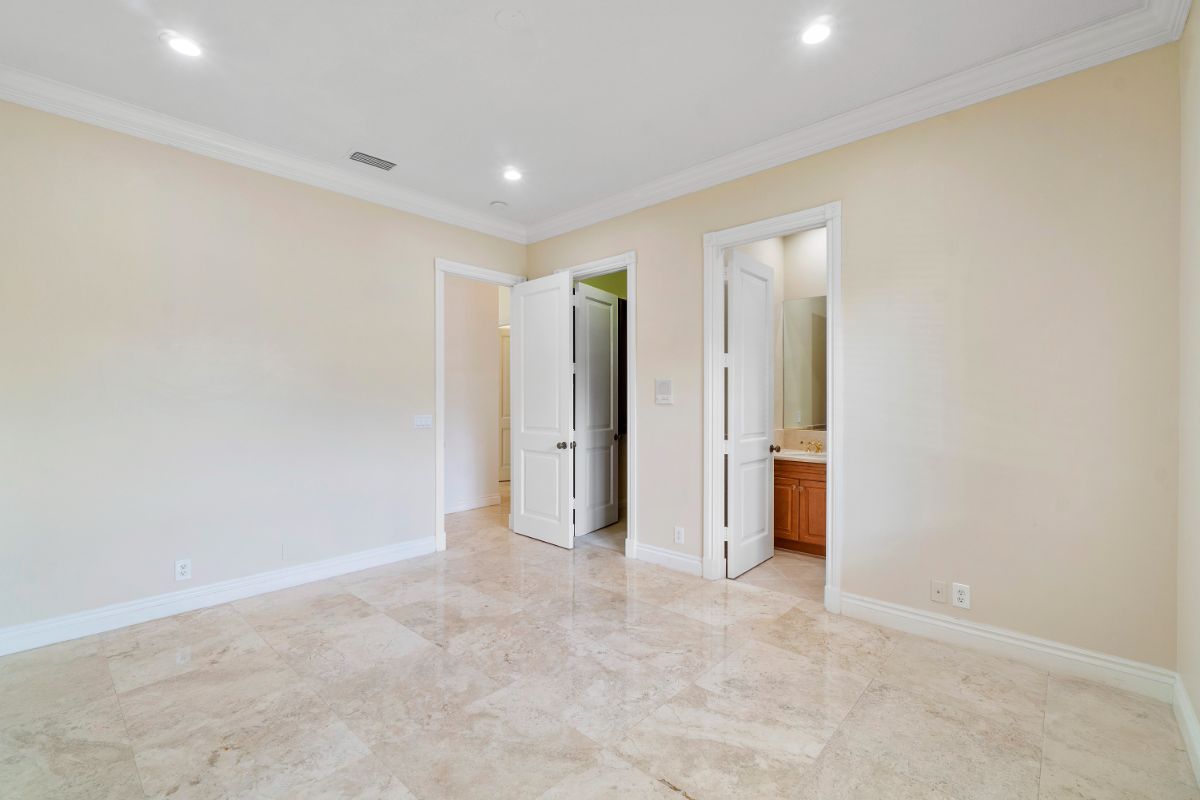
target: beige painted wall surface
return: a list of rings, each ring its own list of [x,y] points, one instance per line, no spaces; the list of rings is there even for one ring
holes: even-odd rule
[[[525,247],[14,105],[0,103],[0,533],[0,627],[433,535],[433,430],[413,430],[413,414],[433,412],[433,262],[439,256],[522,274]],[[193,558],[192,582],[173,581],[173,561]]]
[[[844,217],[846,591],[988,623],[1164,666],[1175,665],[1175,587],[1178,405],[1179,98],[1177,48],[1167,46],[536,244],[529,251],[530,275],[635,249],[638,257],[639,474],[644,477],[637,525],[642,542],[699,556],[701,549],[702,234],[841,199]],[[931,577],[972,584],[974,609],[963,613],[928,601]],[[675,406],[653,404],[655,377],[675,379]],[[686,526],[686,544],[672,544],[673,525]]]
[[[498,316],[500,288],[495,285],[448,275],[445,280],[445,502],[448,509],[479,507],[492,498],[498,502],[500,449],[500,342]]]
[[[1178,665],[1193,703],[1200,703],[1200,18],[1194,10],[1181,43],[1181,96],[1182,100],[1181,265],[1180,305],[1181,319],[1181,385],[1180,404],[1181,414],[1179,534],[1178,565],[1179,607]]]

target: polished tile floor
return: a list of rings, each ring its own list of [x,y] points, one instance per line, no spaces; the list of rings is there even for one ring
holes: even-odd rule
[[[821,561],[784,553],[737,581],[708,582],[627,559],[603,545],[566,551],[513,535],[505,529],[506,508],[494,507],[455,515],[448,523],[448,552],[0,659],[0,796],[7,798],[488,798],[707,798],[982,799],[1137,798],[1165,800],[1200,799],[1169,707],[1133,695],[829,615],[819,606]]]

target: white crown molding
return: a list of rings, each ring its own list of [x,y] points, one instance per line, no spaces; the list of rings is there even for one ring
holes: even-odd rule
[[[1077,676],[1169,703],[1176,697],[1177,675],[1174,671],[1120,657],[1039,638],[1018,632],[843,592],[841,596],[842,612],[847,616],[954,645],[963,646],[1035,665],[1048,671]]]
[[[526,237],[531,244],[628,213],[955,110],[1177,40],[1187,20],[1191,0],[1147,0],[1142,8],[1073,32],[1035,46],[695,166],[530,225]]]
[[[526,228],[521,224],[476,211],[406,188],[385,185],[353,174],[333,164],[291,154],[209,128],[6,66],[0,64],[0,99],[242,166],[301,183],[336,192],[402,211],[524,244]]]
[[[211,129],[35,75],[0,65],[0,99],[9,101],[382,205],[523,244],[536,242],[945,113],[1170,42],[1182,35],[1192,0],[1146,0],[1141,8],[965,71],[743,149],[526,226],[415,191],[360,178],[329,163],[290,154]]]
[[[401,543],[200,586],[24,624],[0,629],[0,656],[32,649],[216,605],[416,557],[434,552],[435,539],[432,535]]]

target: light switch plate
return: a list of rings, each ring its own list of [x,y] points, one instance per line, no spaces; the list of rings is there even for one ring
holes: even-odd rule
[[[432,428],[433,422],[433,415],[425,414],[414,415],[413,422],[414,429],[428,429]]]
[[[655,403],[661,405],[673,405],[673,384],[672,379],[666,378],[655,378],[654,382],[655,390]]]

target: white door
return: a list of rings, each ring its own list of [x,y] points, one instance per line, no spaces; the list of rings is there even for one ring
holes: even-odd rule
[[[501,377],[499,423],[500,440],[499,447],[500,458],[499,473],[499,481],[510,481],[511,465],[511,439],[510,435],[511,423],[510,334],[508,327],[500,329],[500,365]]]
[[[572,474],[572,344],[570,276],[565,272],[518,284],[511,291],[511,370],[512,530],[568,549],[573,546],[571,498]]]
[[[727,577],[734,578],[773,556],[773,457],[770,448],[773,443],[774,306],[773,269],[736,251],[729,256],[728,283],[728,449],[727,492],[728,544]]]
[[[576,483],[576,535],[583,535],[615,523],[618,517],[618,297],[608,292],[580,283],[575,289],[575,427],[578,446],[575,453]]]

